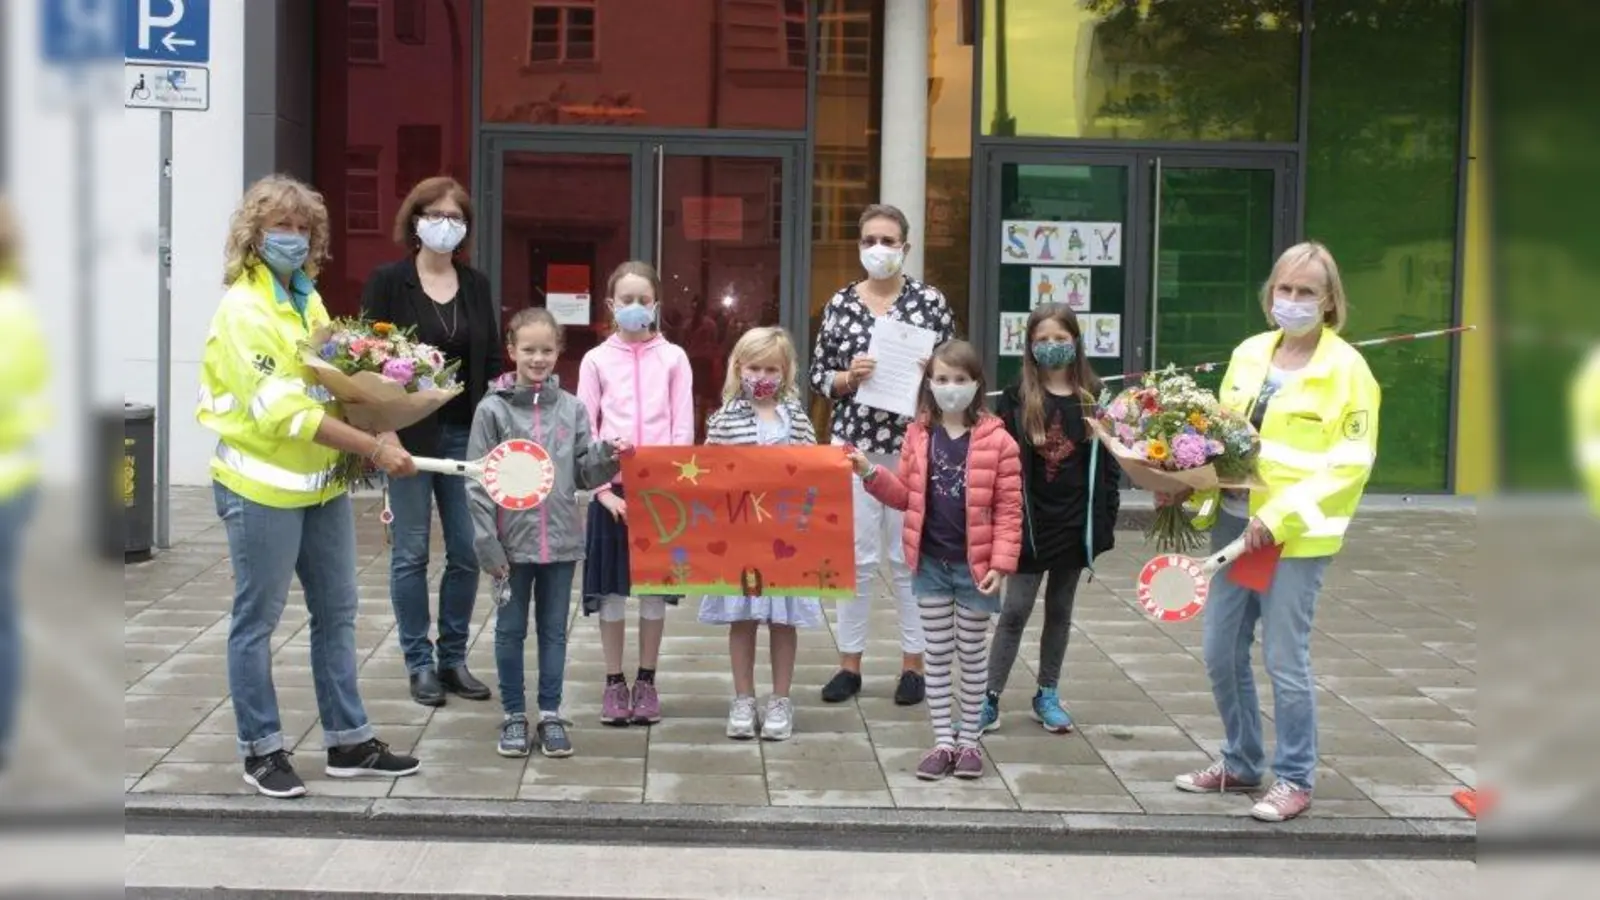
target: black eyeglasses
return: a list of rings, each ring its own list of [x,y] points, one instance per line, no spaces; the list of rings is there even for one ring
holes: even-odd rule
[[[443,222],[447,221],[457,224],[465,224],[466,221],[464,216],[457,214],[428,211],[422,213],[420,217],[425,220],[433,222]]]
[[[893,249],[898,248],[902,243],[901,239],[888,237],[863,236],[859,241],[859,245],[863,248],[869,248],[877,245],[881,245]]]

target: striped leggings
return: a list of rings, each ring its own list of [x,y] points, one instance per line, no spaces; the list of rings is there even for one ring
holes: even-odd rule
[[[987,682],[987,634],[990,614],[967,609],[958,605],[950,597],[919,597],[918,601],[926,644],[925,658],[926,700],[937,747],[978,746],[980,713]],[[952,721],[952,694],[958,690],[961,718],[959,734]],[[954,664],[959,657],[960,679],[957,688],[952,686]]]

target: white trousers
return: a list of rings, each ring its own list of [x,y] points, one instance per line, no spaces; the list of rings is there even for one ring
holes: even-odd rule
[[[920,610],[912,592],[912,573],[905,563],[902,538],[903,514],[886,506],[870,496],[859,478],[853,478],[854,545],[857,587],[856,598],[838,602],[837,642],[840,653],[859,654],[864,652],[867,640],[871,597],[879,578],[879,568],[886,548],[892,574],[893,598],[897,605],[902,652],[910,654],[923,654],[925,646]],[[874,455],[869,456],[874,463],[894,466],[898,464],[898,457]]]

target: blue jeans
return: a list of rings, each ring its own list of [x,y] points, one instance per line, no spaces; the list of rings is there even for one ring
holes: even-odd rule
[[[357,745],[374,737],[357,688],[358,659],[354,631],[357,610],[355,521],[348,493],[320,505],[282,510],[255,503],[214,482],[215,505],[227,531],[235,588],[228,640],[228,676],[241,756],[261,756],[285,747],[272,673],[271,640],[285,607],[292,577],[299,576],[309,617],[312,678],[326,747]]]
[[[1265,761],[1260,705],[1251,668],[1250,653],[1257,621],[1261,623],[1265,667],[1273,685],[1276,749],[1272,770],[1278,779],[1310,790],[1314,785],[1318,753],[1315,690],[1310,663],[1310,646],[1314,609],[1330,557],[1279,559],[1269,591],[1264,596],[1230,582],[1225,569],[1214,578],[1203,615],[1203,653],[1214,697],[1226,734],[1220,751],[1231,776],[1244,780],[1260,779]],[[1223,513],[1212,532],[1212,552],[1216,552],[1244,532],[1246,521]]]
[[[445,543],[446,561],[439,591],[437,665],[440,670],[464,666],[479,576],[474,549],[474,535],[464,477],[421,473],[389,481],[389,500],[392,513],[391,595],[399,639],[408,672],[413,673],[435,667],[435,650],[429,638],[430,616],[428,569],[433,504],[437,504]],[[465,460],[470,428],[446,425],[440,428],[438,451],[443,458]]]
[[[495,656],[503,709],[507,716],[526,712],[524,668],[530,604],[533,609],[538,646],[538,707],[541,712],[559,713],[563,689],[568,625],[575,561],[543,564],[519,563],[510,567],[510,600],[496,613]]]
[[[18,599],[16,594],[23,538],[35,501],[35,492],[31,489],[0,502],[0,760],[8,754],[13,733],[22,673],[22,634]]]

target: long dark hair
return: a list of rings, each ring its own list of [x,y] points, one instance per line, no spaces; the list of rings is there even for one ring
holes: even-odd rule
[[[937,423],[941,411],[931,391],[932,366],[935,361],[942,362],[951,368],[965,372],[977,386],[973,399],[964,413],[965,424],[969,427],[976,425],[984,411],[986,387],[982,360],[974,346],[967,341],[953,339],[940,344],[933,352],[926,368],[919,395],[919,415]]]
[[[1054,321],[1070,334],[1077,348],[1075,359],[1067,368],[1068,379],[1086,403],[1094,403],[1103,385],[1090,366],[1085,352],[1081,328],[1077,317],[1068,306],[1057,303],[1047,303],[1033,310],[1026,324],[1026,336],[1022,356],[1022,371],[1020,395],[1022,409],[1021,430],[1036,447],[1046,440],[1044,397],[1046,393],[1039,367],[1032,355],[1032,347],[1037,329],[1046,321]]]

